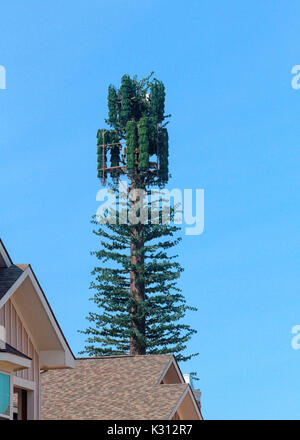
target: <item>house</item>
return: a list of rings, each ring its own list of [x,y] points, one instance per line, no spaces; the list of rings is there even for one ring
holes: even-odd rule
[[[112,356],[92,358],[77,358],[75,368],[67,370],[55,370],[47,371],[41,374],[42,386],[42,418],[49,420],[57,419],[70,420],[74,419],[97,420],[202,420],[199,392],[191,388],[190,384],[186,383],[173,355],[141,355],[137,356]]]
[[[75,358],[59,326],[42,289],[30,265],[26,264],[14,264],[4,246],[0,239],[0,419],[40,419],[41,389],[40,370],[75,368]]]

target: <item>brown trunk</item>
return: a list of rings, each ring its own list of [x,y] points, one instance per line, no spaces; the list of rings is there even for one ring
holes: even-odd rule
[[[137,283],[137,277],[143,274],[144,262],[144,254],[139,254],[140,249],[142,249],[144,245],[142,237],[142,229],[143,225],[139,223],[132,228],[132,238],[130,250],[130,260],[132,265],[137,266],[137,271],[130,271],[130,294],[137,302],[145,300],[145,288],[144,283]],[[131,312],[131,324],[134,330],[138,330],[141,334],[145,335],[145,318],[144,314],[141,318],[136,319],[135,314],[135,307],[132,307]],[[132,336],[130,340],[130,355],[142,355],[146,353],[146,347],[139,344],[135,336]],[[131,189],[136,188],[135,183],[133,178],[131,184]],[[137,242],[133,242],[133,240],[137,240]],[[136,202],[132,202],[133,205]]]

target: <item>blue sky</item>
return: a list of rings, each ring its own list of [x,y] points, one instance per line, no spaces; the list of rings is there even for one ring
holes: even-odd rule
[[[123,73],[145,76],[153,70],[167,87],[167,112],[172,114],[170,127],[172,187],[205,189],[205,232],[198,237],[184,236],[179,251],[185,270],[180,283],[190,304],[198,306],[199,311],[188,316],[188,320],[198,331],[190,345],[190,351],[200,351],[198,358],[183,366],[184,371],[198,371],[205,419],[269,418],[298,419],[300,415],[300,352],[291,348],[291,328],[300,322],[300,233],[300,160],[299,139],[300,91],[291,88],[291,67],[300,63],[299,1],[199,1],[133,0],[41,2],[17,0],[0,5],[0,62],[7,70],[7,90],[0,90],[1,200],[0,233],[15,262],[31,262],[75,354],[83,347],[84,337],[76,332],[87,325],[85,318],[91,307],[89,285],[90,273],[96,261],[88,253],[96,247],[96,240],[91,231],[90,218],[97,210],[96,193],[100,186],[96,176],[95,137],[106,116],[106,94],[109,83],[118,84]]]

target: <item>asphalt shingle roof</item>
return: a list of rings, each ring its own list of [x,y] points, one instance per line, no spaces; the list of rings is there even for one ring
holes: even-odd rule
[[[4,296],[17,280],[22,274],[24,269],[25,269],[26,265],[11,265],[10,267],[6,268],[0,268],[0,300]]]
[[[183,383],[173,384],[158,384],[160,378],[172,355],[146,355],[144,356],[127,356],[77,359],[75,369],[47,371],[41,375],[42,383],[42,419],[50,419],[131,420],[135,419],[142,420],[150,420],[168,419],[188,385]]]

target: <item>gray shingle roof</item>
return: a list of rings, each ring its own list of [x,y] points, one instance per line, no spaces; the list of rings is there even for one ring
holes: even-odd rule
[[[6,268],[0,268],[0,300],[3,297],[23,273],[23,269],[22,268],[17,266],[18,265],[11,265],[10,267]]]

